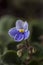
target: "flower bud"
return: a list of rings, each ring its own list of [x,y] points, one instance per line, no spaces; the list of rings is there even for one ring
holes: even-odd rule
[[[23,44],[18,44],[17,47],[17,49],[19,49],[23,48]]]
[[[17,51],[18,58],[19,57],[23,56],[22,55],[22,51],[24,50],[21,49]]]
[[[31,57],[27,56],[26,60],[30,60],[30,58]]]
[[[24,60],[25,65],[29,65],[30,59],[30,57],[27,57],[25,61]]]
[[[29,50],[28,53],[31,54],[31,50]]]
[[[36,49],[34,47],[32,50],[33,55],[35,52],[36,54]]]

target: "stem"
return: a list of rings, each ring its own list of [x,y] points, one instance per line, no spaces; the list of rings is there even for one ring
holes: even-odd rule
[[[33,52],[32,54],[32,49],[31,47],[30,52],[31,50],[30,59],[32,59]]]
[[[30,60],[26,61],[25,60],[25,65],[28,65],[28,63],[32,58],[32,54],[33,56],[32,52],[32,48],[29,43],[27,39],[25,42],[25,48],[28,52],[29,51],[28,48],[30,47],[31,54],[29,55],[28,53],[28,56],[30,56]]]
[[[29,50],[27,49],[31,46],[30,45],[28,41],[27,39],[25,45],[25,46],[27,50]],[[30,49],[31,53],[30,56],[32,59],[32,46]]]
[[[25,44],[26,49],[30,46],[28,40],[27,41],[26,39]]]

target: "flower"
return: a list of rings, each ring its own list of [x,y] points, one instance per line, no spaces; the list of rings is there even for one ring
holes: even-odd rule
[[[28,38],[30,34],[30,31],[28,29],[28,23],[26,21],[24,22],[21,20],[17,20],[16,23],[16,27],[11,28],[8,32],[8,33],[10,36],[10,37],[14,38],[14,41],[19,42],[23,40],[29,39]]]

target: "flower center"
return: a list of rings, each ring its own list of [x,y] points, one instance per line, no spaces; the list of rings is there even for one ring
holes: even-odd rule
[[[18,31],[23,33],[24,31],[24,29],[21,29]]]

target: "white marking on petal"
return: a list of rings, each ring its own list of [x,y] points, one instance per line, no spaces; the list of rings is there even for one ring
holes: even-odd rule
[[[19,42],[23,40],[24,36],[25,35],[18,35],[19,34],[15,35],[14,40],[14,41]],[[17,35],[19,37],[16,39]]]
[[[17,20],[16,23],[16,28],[17,30],[22,29],[23,29],[24,22],[21,20]]]
[[[28,31],[28,24],[25,20],[24,27],[23,25],[25,32]]]
[[[28,39],[30,35],[30,31],[26,32],[25,31],[24,38],[25,36],[24,40]]]
[[[17,32],[16,28],[15,27],[11,28],[8,32],[9,36],[13,38]]]

